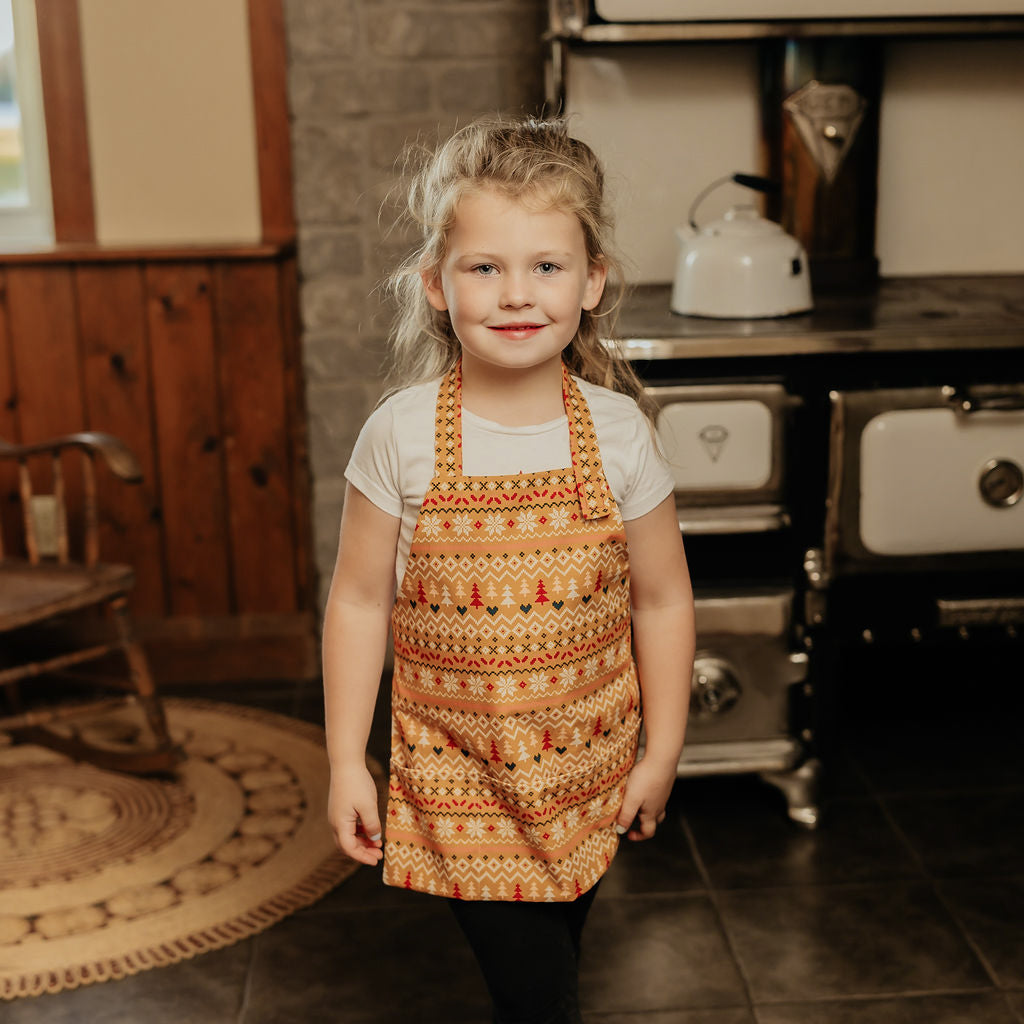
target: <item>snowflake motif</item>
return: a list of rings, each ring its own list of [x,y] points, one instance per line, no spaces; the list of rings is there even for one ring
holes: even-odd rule
[[[486,513],[485,522],[485,528],[488,535],[493,537],[502,534],[506,528],[506,522],[504,514],[497,512]]]
[[[424,516],[419,523],[419,527],[427,538],[435,539],[442,533],[442,524],[439,517],[431,516]]]
[[[576,672],[573,666],[570,665],[563,668],[560,673],[560,682],[563,688],[570,688],[575,682],[576,676]]]
[[[454,824],[451,818],[445,817],[436,819],[435,828],[435,832],[440,839],[450,839],[454,834],[455,829]]]
[[[472,696],[480,698],[486,696],[487,690],[487,682],[482,676],[472,675],[467,678],[466,683],[466,689]]]
[[[454,694],[458,693],[460,689],[460,682],[457,674],[449,671],[441,673],[441,678],[442,684],[446,692]]]
[[[397,820],[399,825],[405,827],[411,826],[415,820],[415,816],[413,810],[407,805],[401,805],[397,811]]]
[[[513,841],[516,837],[516,829],[515,822],[508,818],[501,818],[496,826],[497,837],[504,842]]]
[[[563,507],[556,507],[549,512],[549,520],[552,530],[561,531],[568,527],[570,523],[570,513],[568,509]]]
[[[485,834],[486,828],[485,822],[479,818],[472,818],[466,824],[466,831],[469,837],[474,840],[478,840],[483,838]]]
[[[502,700],[509,700],[516,695],[518,687],[518,682],[514,676],[500,676],[495,683],[495,687],[498,697]]]
[[[545,673],[541,671],[534,671],[529,677],[528,681],[531,686],[539,689],[543,689],[547,687],[549,682],[549,676]]]
[[[453,527],[455,533],[460,536],[468,536],[472,531],[472,517],[466,512],[455,513],[452,519]]]
[[[597,677],[600,670],[600,659],[595,656],[588,659],[587,660],[584,666],[584,672],[587,679],[592,680]]]
[[[520,513],[519,520],[519,529],[521,533],[528,535],[536,533],[538,526],[538,516],[535,510],[529,509],[525,509]]]
[[[573,808],[566,814],[565,821],[565,826],[567,830],[575,830],[579,823],[580,817],[579,809]]]
[[[603,803],[601,798],[596,798],[591,801],[586,810],[586,816],[591,819],[595,819],[600,816],[603,808]]]
[[[565,829],[564,825],[560,822],[555,822],[550,829],[551,840],[555,843],[561,843],[564,837]]]

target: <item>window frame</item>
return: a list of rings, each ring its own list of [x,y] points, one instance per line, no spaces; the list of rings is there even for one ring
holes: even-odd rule
[[[0,251],[15,251],[52,247],[55,241],[54,222],[39,42],[35,0],[11,0],[14,25],[14,47],[17,99],[20,115],[27,203],[15,206],[0,206]]]

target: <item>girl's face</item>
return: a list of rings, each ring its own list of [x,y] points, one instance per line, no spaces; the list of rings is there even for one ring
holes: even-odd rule
[[[436,310],[448,311],[466,363],[475,360],[508,370],[526,370],[561,361],[561,352],[571,343],[579,327],[581,311],[593,309],[601,299],[607,272],[605,265],[589,263],[582,226],[575,216],[554,208],[544,208],[506,197],[492,188],[465,195],[457,205],[455,222],[448,239],[448,252],[437,274],[422,276],[428,300]]]

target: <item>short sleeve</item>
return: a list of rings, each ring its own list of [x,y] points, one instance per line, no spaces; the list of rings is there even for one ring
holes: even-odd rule
[[[396,517],[402,517],[404,503],[399,471],[398,445],[392,403],[385,403],[373,412],[361,429],[345,472],[345,478],[381,510]]]
[[[674,491],[674,480],[667,464],[658,450],[649,422],[640,410],[634,406],[634,411],[628,457],[624,466],[626,476],[622,497],[619,501],[620,511],[624,521],[637,519],[651,511]]]

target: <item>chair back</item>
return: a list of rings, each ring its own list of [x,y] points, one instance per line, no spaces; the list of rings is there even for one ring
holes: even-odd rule
[[[55,562],[62,565],[77,560],[92,568],[99,562],[99,527],[96,490],[96,457],[100,457],[115,475],[126,482],[139,482],[143,476],[133,453],[117,437],[97,432],[80,432],[34,444],[16,445],[0,440],[0,485],[4,499],[0,504],[0,562],[14,558],[26,560],[33,565]]]

